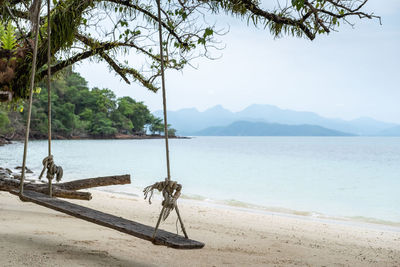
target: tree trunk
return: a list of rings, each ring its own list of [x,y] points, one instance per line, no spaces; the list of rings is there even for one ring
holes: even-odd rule
[[[103,186],[118,185],[129,184],[131,183],[130,176],[131,175],[121,175],[119,176],[111,176],[92,178],[77,180],[74,181],[57,184],[56,183],[57,187],[67,190],[77,190],[86,189],[90,188]]]
[[[53,184],[53,196],[55,197],[71,199],[88,200],[92,199],[91,193],[85,192],[75,191],[75,190],[92,188],[94,187],[114,185],[129,184],[130,182],[130,175],[123,175],[119,176],[112,176],[93,178],[79,180],[63,183],[57,184]],[[4,178],[0,178],[0,191],[5,191],[9,192],[18,190],[19,192],[20,180],[16,179]],[[48,184],[41,184],[25,183],[24,189],[41,193],[48,194]]]

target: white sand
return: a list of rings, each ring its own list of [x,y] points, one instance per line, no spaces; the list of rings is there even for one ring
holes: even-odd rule
[[[0,266],[219,266],[223,265],[244,266],[400,266],[400,231],[384,230],[363,225],[351,226],[329,221],[319,221],[298,217],[292,217],[257,213],[245,211],[200,205],[189,201],[180,201],[181,209],[190,237],[206,243],[206,247],[201,250],[182,251],[153,245],[148,242],[99,226],[29,203],[22,203],[17,197],[5,192],[0,192]],[[150,206],[141,198],[93,191],[94,199],[90,202],[76,201],[81,204],[146,224],[154,225],[160,209],[158,201]],[[175,231],[175,217],[170,217],[162,226],[165,230]]]

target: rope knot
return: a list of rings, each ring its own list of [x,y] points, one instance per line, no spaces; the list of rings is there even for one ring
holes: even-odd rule
[[[151,199],[153,196],[155,190],[162,192],[163,197],[162,206],[164,207],[164,211],[161,215],[164,222],[172,210],[176,207],[176,203],[181,194],[182,186],[175,181],[171,181],[167,178],[162,182],[158,182],[152,185],[148,186],[143,190],[144,194],[144,199],[148,199],[150,204],[152,204]]]
[[[54,176],[56,176],[56,181],[58,182],[62,179],[63,175],[63,170],[61,166],[59,166],[55,165],[53,158],[53,154],[49,156],[44,158],[42,162],[43,166],[42,172],[41,173],[39,177],[39,179],[40,181],[45,171],[47,168],[47,172],[46,177],[49,181],[54,179]]]

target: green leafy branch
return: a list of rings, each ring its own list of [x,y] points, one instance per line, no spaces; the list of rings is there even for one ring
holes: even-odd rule
[[[9,21],[5,27],[3,23],[0,23],[0,36],[1,48],[7,50],[15,50],[17,47],[16,31],[14,27],[11,23],[11,21]]]

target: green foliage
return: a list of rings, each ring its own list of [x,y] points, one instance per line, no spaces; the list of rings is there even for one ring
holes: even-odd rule
[[[149,129],[152,134],[159,134],[159,135],[165,132],[165,129],[163,121],[161,118],[153,117],[150,125]],[[173,128],[172,129],[170,124],[168,124],[168,136],[175,137],[176,135],[176,129]]]
[[[68,138],[72,136],[110,137],[116,134],[145,134],[149,127],[153,133],[162,133],[164,129],[163,127],[162,120],[153,116],[146,105],[142,102],[138,102],[130,97],[117,98],[111,90],[95,88],[89,90],[86,80],[77,73],[75,73],[68,69],[59,75],[58,79],[52,82],[52,128],[54,136],[62,136]],[[32,135],[39,138],[47,136],[47,89],[45,84],[41,83],[36,95],[33,101],[31,128]],[[15,112],[17,120],[12,122],[23,124],[27,118],[27,110],[26,106],[21,114],[19,111]],[[0,129],[6,129],[9,122],[5,112],[0,113]]]
[[[122,118],[126,118],[130,121],[132,126],[131,130],[135,133],[143,133],[145,130],[145,125],[151,124],[152,120],[152,116],[150,112],[146,106],[141,102],[137,102],[129,97],[123,97],[118,100],[118,106],[117,113],[120,113],[122,116]],[[123,121],[120,122],[123,123]]]
[[[5,35],[5,28],[2,22],[0,22],[0,40],[1,42],[1,38]]]
[[[176,135],[176,129],[172,128],[169,128],[168,131],[168,136],[173,137],[177,136]]]
[[[52,41],[53,41],[52,48],[55,51],[61,49],[68,49],[73,44],[74,40],[74,35],[77,31],[78,27],[83,23],[82,17],[85,9],[89,8],[91,1],[75,1],[68,0],[64,1],[59,1],[55,7],[52,11],[51,21]],[[44,25],[43,30],[48,26]]]
[[[154,117],[151,124],[149,129],[152,134],[157,134],[155,133],[162,134],[160,133],[164,132],[164,127],[163,120],[160,118],[158,118]]]
[[[292,0],[292,1],[293,8],[294,6],[297,10],[298,11],[304,7],[305,1],[306,0]]]
[[[10,20],[7,24],[6,28],[5,29],[3,23],[0,23],[0,34],[1,48],[5,49],[6,50],[12,50],[16,49],[17,45],[17,43],[15,33],[15,29],[11,23],[11,21]]]
[[[4,134],[8,132],[9,132],[10,128],[9,129],[10,123],[10,122],[6,112],[2,111],[0,111],[0,134]]]
[[[90,134],[94,136],[100,136],[102,137],[109,136],[113,135],[117,133],[117,129],[113,127],[112,128],[113,123],[110,118],[108,118],[106,113],[96,113],[93,117],[93,119],[90,124],[89,129]]]

